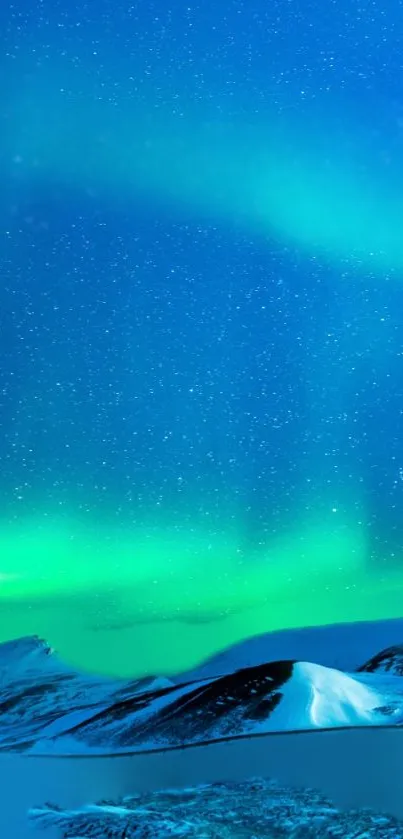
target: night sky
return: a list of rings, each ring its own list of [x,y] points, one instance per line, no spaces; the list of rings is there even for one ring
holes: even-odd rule
[[[44,635],[72,662],[113,673],[169,671],[194,664],[227,644],[272,628],[402,615],[403,572],[403,58],[403,4],[398,0],[383,4],[366,0],[249,2],[185,4],[25,0],[0,8],[1,67],[0,227],[0,640],[33,632]]]

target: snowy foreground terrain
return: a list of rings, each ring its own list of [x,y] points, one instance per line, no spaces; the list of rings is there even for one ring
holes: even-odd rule
[[[403,642],[403,620],[275,633],[245,642],[218,656],[195,671],[170,679],[163,677],[129,681],[107,680],[69,670],[42,640],[26,638],[0,645],[0,699],[2,724],[0,730],[0,837],[25,839],[28,808],[35,827],[51,828],[52,836],[74,837],[217,836],[283,836],[295,828],[294,836],[352,836],[403,837],[403,832],[394,821],[364,815],[341,813],[318,795],[291,792],[289,786],[317,787],[344,807],[366,805],[403,818]],[[288,787],[281,789],[268,782],[247,782],[255,775],[274,778]],[[206,786],[171,794],[151,791],[199,784]],[[113,800],[107,805],[88,805],[105,796]],[[306,818],[315,827],[315,832],[307,833]],[[350,831],[349,820],[353,819],[355,833]]]
[[[58,828],[63,838],[93,837],[135,839],[166,839],[179,836],[192,839],[269,839],[293,837],[303,839],[341,837],[355,839],[401,839],[403,835],[403,823],[391,817],[363,811],[342,812],[320,793],[288,789],[269,781],[258,779],[236,784],[217,784],[179,791],[166,791],[129,798],[120,802],[84,808],[80,811],[64,812],[48,806],[31,812],[31,821],[36,826],[46,828],[53,827]]]

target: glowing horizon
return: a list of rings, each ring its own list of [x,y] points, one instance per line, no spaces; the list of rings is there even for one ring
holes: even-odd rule
[[[0,622],[0,642],[19,635],[38,634],[46,638],[67,662],[94,671],[122,676],[154,672],[168,674],[193,667],[207,657],[240,640],[266,631],[308,625],[401,616],[402,572],[367,571],[364,532],[341,521],[332,527],[311,521],[278,540],[257,559],[241,553],[233,528],[227,534],[193,529],[161,527],[151,533],[143,529],[112,532],[94,524],[90,528],[72,519],[47,521],[40,518],[0,529],[0,554],[2,558],[0,590],[3,618]]]

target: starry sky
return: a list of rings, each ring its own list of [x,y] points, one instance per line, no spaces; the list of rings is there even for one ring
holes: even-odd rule
[[[7,81],[0,94],[1,260],[0,311],[0,640],[33,632],[46,636],[74,664],[121,675],[186,668],[230,643],[273,628],[401,615],[403,574],[403,283],[402,190],[403,184],[402,3],[348,2],[233,0],[195,4],[96,2],[20,1],[0,10],[1,74]]]

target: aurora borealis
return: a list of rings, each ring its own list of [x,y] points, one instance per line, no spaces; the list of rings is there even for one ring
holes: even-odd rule
[[[267,90],[267,103],[260,117],[235,112],[228,121],[218,106],[216,115],[204,102],[189,103],[184,93],[183,112],[174,112],[169,89],[158,91],[162,102],[155,102],[155,90],[145,81],[139,97],[126,79],[119,100],[94,94],[93,85],[85,76],[65,80],[66,70],[56,61],[51,73],[37,72],[29,79],[9,125],[14,146],[18,151],[12,160],[16,178],[28,177],[104,194],[112,201],[136,195],[169,207],[176,213],[187,212],[211,221],[233,222],[236,217],[248,232],[266,236],[275,236],[283,247],[296,247],[310,255],[365,264],[368,271],[401,271],[403,264],[403,248],[401,238],[401,186],[403,179],[403,165],[399,147],[390,155],[374,129],[372,111],[359,122],[354,113],[349,114],[339,92],[332,98],[323,90],[307,102],[304,97],[292,105],[274,89]],[[80,84],[80,95],[75,97],[68,87]]]
[[[0,140],[1,208],[0,562],[0,641],[32,632],[45,636],[71,663],[109,673],[170,672],[191,666],[225,646],[253,634],[288,626],[400,616],[403,579],[403,360],[402,107],[400,100],[400,38],[396,39],[393,9],[364,14],[359,4],[308,4],[302,17],[291,1],[267,7],[226,1],[218,11],[209,3],[175,10],[161,2],[140,10],[120,4],[53,4],[48,0],[16,11],[4,24],[2,70],[9,84],[1,102],[5,128]]]
[[[44,526],[43,519],[14,527],[1,539],[1,552],[9,561],[3,565],[2,594],[3,632],[12,636],[36,632],[47,635],[68,660],[90,669],[122,674],[168,671],[189,667],[221,648],[245,637],[271,629],[352,620],[400,616],[403,576],[399,568],[385,573],[369,573],[365,566],[366,552],[361,535],[345,529],[321,530],[320,526],[287,535],[256,561],[239,551],[239,541],[207,533],[165,528],[160,534],[148,528],[134,536],[111,532],[111,527],[99,528],[96,534],[72,521]]]

